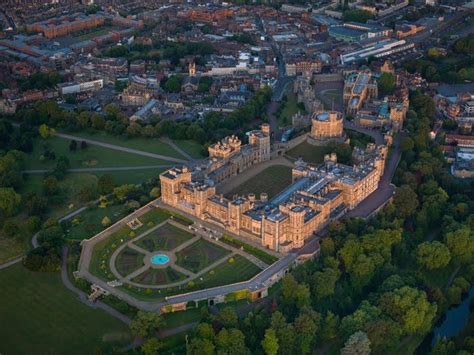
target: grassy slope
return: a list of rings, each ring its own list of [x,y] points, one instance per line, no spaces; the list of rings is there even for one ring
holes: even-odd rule
[[[181,159],[185,159],[182,155],[169,145],[160,141],[159,139],[153,138],[130,138],[118,137],[102,132],[80,131],[82,132],[67,132],[72,135],[108,143],[144,151],[176,158]]]
[[[165,161],[156,159],[118,151],[102,147],[89,144],[86,149],[81,149],[79,141],[77,151],[69,151],[70,140],[63,139],[59,137],[53,137],[48,139],[37,138],[34,143],[34,149],[32,153],[28,154],[25,163],[25,169],[50,169],[54,168],[56,161],[47,160],[42,162],[40,158],[44,151],[44,146],[48,146],[56,155],[56,157],[65,156],[70,160],[70,168],[77,168],[114,167],[130,166],[153,165],[167,165],[171,163]]]
[[[259,194],[263,192],[267,193],[270,199],[271,198],[280,192],[289,185],[291,184],[292,179],[291,172],[291,168],[283,165],[276,165],[268,168],[251,178],[225,195],[228,198],[232,198],[233,195],[245,195],[251,193],[255,193],[257,198],[259,198]]]
[[[324,155],[330,153],[330,149],[328,147],[320,146],[315,146],[308,143],[305,141],[300,144],[287,152],[288,155],[296,159],[300,157],[306,162],[311,163],[320,163],[324,161]]]
[[[203,153],[203,147],[199,144],[193,141],[189,140],[176,140],[173,142],[195,159],[201,159],[206,157]]]
[[[292,121],[291,122],[293,115],[294,115],[299,111],[297,99],[296,95],[292,92],[291,92],[286,95],[287,99],[288,100],[283,103],[284,106],[282,110],[281,109],[281,113],[278,117],[278,124],[280,127],[284,127],[290,125],[291,125]]]
[[[33,273],[18,264],[0,272],[0,283],[2,291],[0,295],[0,309],[2,328],[0,335],[0,353],[5,354],[91,354],[95,348],[105,346],[110,348],[112,344],[106,344],[101,340],[104,335],[112,333],[122,333],[127,331],[127,326],[100,310],[94,310],[80,303],[73,294],[62,286],[59,273]]]

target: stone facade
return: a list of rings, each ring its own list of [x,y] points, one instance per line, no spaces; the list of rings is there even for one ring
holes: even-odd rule
[[[362,71],[362,72],[350,74],[345,80],[343,94],[343,100],[348,114],[353,114],[360,110],[366,100],[373,98],[377,98],[378,94],[378,89],[377,82],[370,71]]]
[[[312,117],[311,124],[311,132],[310,137],[317,140],[325,140],[333,138],[341,138],[343,135],[343,114],[339,112],[335,111],[331,111],[327,112],[315,112]]]
[[[263,125],[262,130],[249,132],[249,144],[243,146],[237,137],[229,137],[209,148],[210,157],[206,166],[190,169],[186,167],[170,169],[160,175],[162,198],[163,202],[198,218],[215,224],[233,233],[258,243],[267,248],[283,253],[303,246],[305,241],[329,222],[355,207],[378,187],[379,180],[383,173],[387,150],[385,146],[369,146],[366,151],[357,153],[357,163],[353,166],[338,164],[336,154],[326,156],[324,163],[318,166],[311,166],[301,161],[297,161],[292,171],[293,183],[269,201],[267,194],[263,193],[258,197],[253,194],[246,196],[234,196],[231,200],[216,194],[216,184],[242,171],[249,166],[269,159],[270,155],[269,126]]]

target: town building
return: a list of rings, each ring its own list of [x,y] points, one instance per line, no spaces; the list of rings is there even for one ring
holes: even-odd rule
[[[378,85],[376,80],[370,71],[366,70],[367,71],[356,72],[348,75],[344,82],[343,97],[343,101],[348,114],[355,114],[363,105],[366,99],[377,98],[378,94]]]

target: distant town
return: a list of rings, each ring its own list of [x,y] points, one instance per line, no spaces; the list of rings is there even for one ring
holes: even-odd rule
[[[473,280],[474,266],[474,2],[462,0],[169,1],[159,0],[4,0],[0,10],[0,286],[0,319],[10,326],[0,331],[0,354],[50,353],[55,354],[322,354],[469,354],[474,352]]]

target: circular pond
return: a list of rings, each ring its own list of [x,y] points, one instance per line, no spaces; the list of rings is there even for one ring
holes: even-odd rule
[[[155,254],[157,255],[153,255],[150,259],[151,263],[155,265],[163,265],[167,264],[170,260],[170,259],[167,255],[161,254]]]

